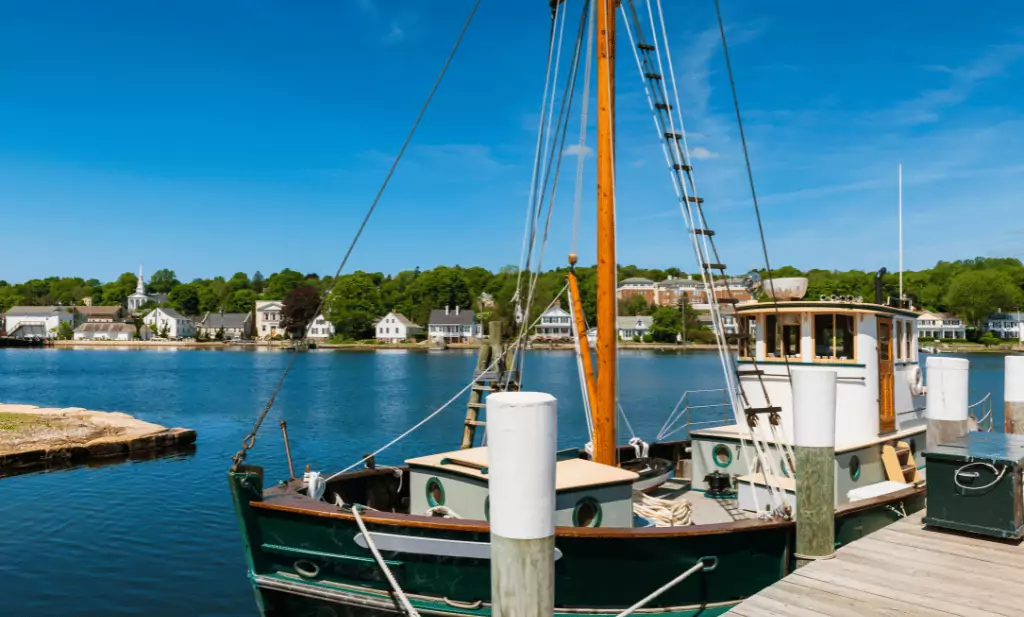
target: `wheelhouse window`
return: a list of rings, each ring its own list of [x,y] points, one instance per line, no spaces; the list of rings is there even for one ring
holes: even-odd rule
[[[816,314],[813,319],[814,327],[814,338],[813,342],[815,360],[823,362],[846,361],[852,361],[856,359],[854,346],[856,333],[854,316],[841,314]]]
[[[904,349],[905,349],[904,345],[905,335],[904,323],[900,321],[895,321],[896,337],[897,338],[896,347],[895,359],[898,361],[902,361],[906,360]]]
[[[767,358],[776,358],[781,357],[781,346],[782,338],[778,318],[775,314],[770,314],[765,316],[765,352]]]
[[[754,347],[753,343],[756,335],[755,328],[756,320],[751,317],[744,317],[738,318],[738,349],[740,358],[751,358],[753,355],[752,351]]]

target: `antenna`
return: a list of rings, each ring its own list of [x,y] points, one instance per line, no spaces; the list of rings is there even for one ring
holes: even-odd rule
[[[901,303],[901,307],[904,299],[903,286],[903,227],[902,188],[902,164],[898,163],[898,195],[899,239],[899,296]]]

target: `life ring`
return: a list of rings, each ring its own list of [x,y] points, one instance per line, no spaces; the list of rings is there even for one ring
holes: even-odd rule
[[[924,389],[922,371],[918,365],[912,365],[907,374],[909,384],[912,395],[918,396],[924,393]]]

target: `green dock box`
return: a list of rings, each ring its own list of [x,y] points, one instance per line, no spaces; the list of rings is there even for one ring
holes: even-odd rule
[[[927,464],[927,514],[923,521],[928,525],[1001,538],[1020,539],[1024,534],[1024,436],[999,433],[972,432],[968,435],[924,453]]]

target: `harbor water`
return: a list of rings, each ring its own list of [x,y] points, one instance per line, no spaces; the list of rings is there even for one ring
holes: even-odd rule
[[[206,615],[257,615],[227,486],[226,469],[283,370],[289,355],[279,351],[232,351],[79,349],[0,349],[0,402],[123,411],[157,424],[197,429],[196,453],[149,461],[82,468],[2,478],[0,487],[0,615],[151,616]],[[265,466],[268,484],[288,476],[278,420],[286,419],[295,466],[333,472],[391,440],[447,401],[467,383],[476,361],[476,352],[451,351],[435,354],[388,350],[363,353],[313,352],[299,355],[247,461]],[[716,354],[623,351],[620,364],[620,399],[634,432],[644,439],[653,440],[684,391],[722,388],[721,367]],[[587,437],[573,352],[530,352],[525,362],[525,388],[553,393],[559,401],[559,447],[582,446]],[[380,464],[397,464],[409,456],[459,447],[465,410],[464,398],[378,458]],[[997,428],[1002,426],[1003,356],[992,354],[971,355],[970,397],[973,402],[991,391]],[[721,416],[720,408],[706,408],[697,420]],[[708,394],[702,403],[721,402],[721,395]],[[631,431],[622,424],[619,434],[625,442]]]

